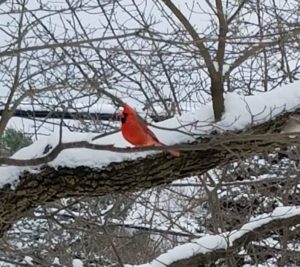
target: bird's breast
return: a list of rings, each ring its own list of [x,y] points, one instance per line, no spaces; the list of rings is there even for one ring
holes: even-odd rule
[[[122,134],[125,139],[130,143],[133,145],[137,146],[146,145],[148,140],[148,136],[147,134],[139,124],[134,121],[126,120],[126,123],[123,123],[121,127]]]

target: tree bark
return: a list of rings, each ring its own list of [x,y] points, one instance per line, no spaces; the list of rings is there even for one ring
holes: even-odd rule
[[[215,119],[216,121],[220,121],[222,117],[222,115],[225,109],[224,102],[224,94],[223,96],[224,90],[224,85],[222,80],[221,75],[217,75],[213,78],[211,78],[211,91],[213,108]]]
[[[293,143],[299,143],[299,136],[295,138],[278,134],[278,138],[266,136],[260,133],[271,132],[275,133],[280,131],[289,114],[287,113],[274,120],[261,125],[249,128],[247,132],[230,135],[226,134],[210,139],[203,139],[191,146],[192,149],[201,146],[200,150],[182,151],[181,157],[173,157],[164,153],[160,153],[136,160],[114,163],[100,169],[94,169],[83,166],[75,168],[62,167],[55,169],[46,165],[40,168],[39,172],[32,173],[26,172],[20,175],[18,183],[13,186],[9,184],[5,185],[0,192],[0,237],[18,220],[27,214],[25,213],[41,204],[66,197],[87,196],[100,196],[115,193],[130,192],[143,190],[160,185],[169,183],[177,179],[203,174],[209,170],[226,164],[251,154],[274,149],[276,147],[286,147],[289,140]]]

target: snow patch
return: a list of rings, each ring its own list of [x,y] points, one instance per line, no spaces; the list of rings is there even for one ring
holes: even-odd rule
[[[83,267],[84,266],[83,263],[80,259],[73,259],[72,264],[73,267]]]

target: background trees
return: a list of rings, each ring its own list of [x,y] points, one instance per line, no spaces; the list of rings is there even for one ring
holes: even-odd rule
[[[251,95],[271,90],[283,84],[297,80],[299,75],[299,1],[191,1],[187,3],[173,0],[71,1],[21,1],[4,1],[0,6],[0,59],[2,116],[0,122],[0,135],[4,137],[8,125],[21,130],[34,140],[57,129],[107,134],[119,128],[114,119],[114,112],[122,101],[132,104],[149,122],[161,120],[192,110],[212,100],[215,119],[220,120],[224,110],[224,92],[237,92],[242,95]],[[280,145],[280,150],[273,150],[277,143],[273,146],[251,148],[255,155],[238,151],[227,152],[228,160],[217,159],[218,151],[207,155],[194,152],[181,159],[173,159],[172,171],[188,161],[199,169],[198,174],[169,185],[135,192],[162,183],[154,180],[147,186],[134,187],[134,193],[107,195],[98,198],[74,197],[38,206],[15,224],[2,240],[2,261],[19,266],[33,263],[44,267],[53,264],[69,266],[75,258],[81,258],[85,266],[122,265],[126,263],[141,263],[149,261],[170,248],[206,234],[217,234],[239,228],[253,216],[272,211],[277,206],[298,205],[298,146]],[[236,251],[213,262],[219,266],[236,266],[264,264],[283,266],[298,264],[298,252],[297,223],[292,227],[276,227],[254,242],[247,242]],[[25,120],[11,119],[17,109],[49,111],[45,118],[29,117]],[[249,133],[279,132],[286,117],[282,117],[277,125],[266,125]],[[62,180],[52,179],[67,191],[60,182],[67,181],[82,171],[58,170]],[[163,155],[145,161],[135,161],[134,168],[150,162],[156,166],[164,164],[166,160]],[[111,114],[111,120],[102,120],[102,113]],[[100,192],[81,193],[77,195],[94,196]],[[63,115],[71,112],[74,119],[65,119]],[[100,116],[82,117],[83,114],[96,113]],[[59,110],[61,118],[51,119]],[[201,170],[204,161],[212,164]],[[49,167],[48,176],[40,176],[46,181],[52,171]],[[165,177],[165,182],[171,181],[173,177]],[[36,180],[43,185],[44,180]],[[246,139],[240,134],[240,140]]]

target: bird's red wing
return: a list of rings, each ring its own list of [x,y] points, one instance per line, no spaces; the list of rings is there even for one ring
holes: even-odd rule
[[[129,105],[125,104],[124,106],[123,115],[126,114],[124,121],[122,121],[122,133],[125,139],[130,143],[136,146],[154,145],[157,146],[166,146],[159,141],[155,135],[147,126],[147,122],[141,117],[137,114],[135,110],[130,107]],[[173,156],[180,156],[180,152],[172,149],[167,151]]]
[[[147,126],[147,122],[141,117],[136,113],[136,117],[139,124],[147,134],[149,134],[153,139],[154,140],[159,143],[160,143],[160,142],[156,136]]]
[[[139,115],[136,111],[127,104],[126,105],[125,103],[123,112],[127,113],[128,114],[128,118],[130,118],[136,122],[140,127],[144,133],[150,136],[153,140],[154,141],[159,143],[159,141],[155,135],[147,126],[147,122],[141,117]]]

